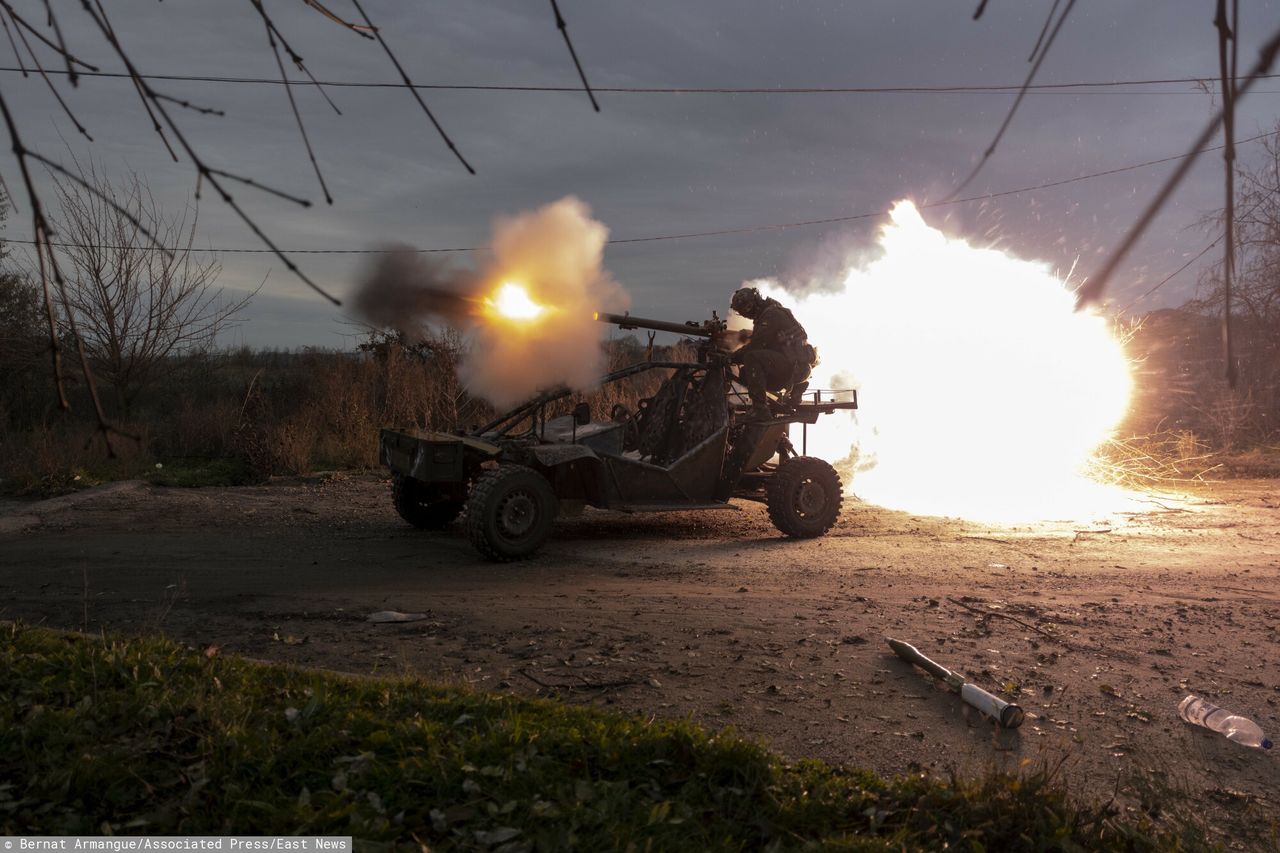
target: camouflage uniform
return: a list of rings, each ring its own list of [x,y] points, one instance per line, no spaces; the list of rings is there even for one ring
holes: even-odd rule
[[[807,380],[816,356],[814,349],[808,344],[806,332],[790,311],[775,300],[762,297],[754,288],[745,288],[736,292],[732,303],[734,310],[753,321],[753,329],[748,343],[734,353],[732,360],[742,365],[739,375],[750,396],[753,412],[760,417],[772,417],[768,404],[767,393],[788,390]]]

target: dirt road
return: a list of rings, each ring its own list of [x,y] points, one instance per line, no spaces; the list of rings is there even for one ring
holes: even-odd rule
[[[864,765],[888,773],[1057,762],[1077,792],[1108,799],[1119,783],[1122,802],[1137,809],[1180,792],[1252,848],[1241,827],[1264,831],[1280,805],[1280,755],[1248,750],[1178,721],[1175,705],[1188,692],[1202,693],[1280,733],[1280,481],[1241,481],[1199,488],[1183,505],[1152,500],[1149,512],[1086,525],[1062,523],[1004,529],[851,505],[829,538],[798,543],[777,538],[760,506],[733,512],[634,517],[593,512],[561,523],[543,555],[523,564],[481,563],[459,531],[424,533],[405,526],[391,509],[385,480],[337,475],[244,488],[180,490],[133,484],[57,502],[0,507],[0,617],[93,631],[161,632],[200,648],[215,643],[228,653],[364,673],[405,673],[668,716],[683,716],[761,736],[786,753]],[[885,635],[907,639],[991,689],[1013,693],[1030,714],[1022,730],[1001,734],[887,652]],[[405,624],[370,624],[365,617],[380,610],[423,612],[427,619]]]

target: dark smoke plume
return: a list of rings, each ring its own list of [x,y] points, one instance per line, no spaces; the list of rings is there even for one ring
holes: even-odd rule
[[[440,322],[465,330],[475,320],[479,282],[476,273],[452,267],[439,259],[425,257],[406,246],[394,246],[389,254],[381,255],[362,277],[352,302],[353,308],[362,320],[374,326],[395,329],[411,340],[421,340],[429,323]]]

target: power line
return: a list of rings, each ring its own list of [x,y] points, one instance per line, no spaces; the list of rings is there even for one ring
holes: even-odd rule
[[[841,223],[877,218],[884,215],[883,210],[849,215],[778,223],[761,224],[731,228],[635,237],[614,238],[606,241],[609,245],[629,244],[724,236]],[[1061,179],[1024,187],[922,204],[921,210],[988,200],[1062,186],[1186,159],[1204,153],[1221,150],[1223,146],[1217,145],[1182,154],[1127,165],[1065,179]],[[405,251],[421,254],[446,254],[489,250],[487,245],[464,247],[440,247],[411,249],[381,248],[298,249],[284,250],[286,254],[311,255],[374,255]],[[262,248],[239,248],[191,247],[192,252],[228,254],[272,254],[271,250]],[[1280,135],[1280,131],[1274,131],[1239,140],[1238,144],[1245,144]],[[112,250],[129,249],[156,250],[153,246],[116,246],[100,245],[95,248]],[[44,241],[55,247],[72,248],[79,244],[51,241]],[[33,244],[31,239],[8,239],[12,243]]]
[[[1121,308],[1117,313],[1122,315],[1128,312],[1133,306],[1147,298],[1183,272],[1223,241],[1223,236],[1219,237],[1206,246],[1175,270],[1153,286]]]
[[[1118,313],[1123,314],[1135,305],[1153,294],[1222,242],[1225,237],[1225,233],[1220,235],[1182,265],[1146,291],[1122,307]],[[1267,195],[1263,194],[1239,219],[1249,219],[1267,200]],[[1255,141],[1258,137],[1240,141],[1245,142]],[[1220,149],[1225,146],[1216,146]]]
[[[1077,306],[1083,306],[1100,298],[1108,283],[1128,253],[1136,244],[1186,176],[1199,154],[1211,149],[1202,146],[1214,135],[1225,116],[1225,109],[1216,114],[1193,143],[1187,156],[1170,175],[1134,225],[1129,230],[1120,244],[1111,252],[1099,273],[1092,279],[1085,282],[1077,291]],[[1247,76],[1235,87],[1230,101],[1232,105],[1246,97],[1255,82],[1270,72],[1271,67],[1280,56],[1280,29],[1277,29],[1265,42],[1254,65]]]
[[[785,87],[613,87],[591,86],[591,91],[618,94],[725,94],[729,95],[862,94],[1015,94],[1023,88],[1020,84],[992,85],[844,87],[833,86]],[[217,75],[146,74],[138,76],[145,81],[199,82],[235,85],[261,85],[309,87],[403,89],[407,84],[400,82],[334,80],[284,80],[276,78]],[[1209,84],[1215,81],[1213,74],[1199,77],[1162,78],[1034,84],[1026,88],[1028,92],[1063,93],[1085,94],[1090,90],[1101,90],[1130,86],[1185,85]],[[566,86],[497,84],[431,84],[413,83],[408,87],[416,90],[554,93],[582,93],[582,86]],[[77,76],[111,79],[132,79],[126,72],[76,70]],[[23,73],[23,68],[2,66],[0,73]],[[1203,94],[1197,91],[1185,92],[1151,92],[1145,94]],[[46,73],[66,75],[66,70],[46,69]],[[1257,79],[1278,79],[1280,74],[1267,74]]]

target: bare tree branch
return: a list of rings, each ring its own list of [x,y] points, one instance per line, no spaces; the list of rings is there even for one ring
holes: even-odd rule
[[[245,185],[276,196],[304,207],[311,207],[311,201],[263,184],[251,178],[234,174],[217,168],[210,167],[207,173],[236,181]]]
[[[297,106],[280,53],[280,48],[276,38],[276,31],[260,0],[249,0],[262,18],[270,46],[280,72],[282,83],[309,159],[327,204],[333,205],[333,201],[316,158],[302,118]],[[304,67],[301,57],[296,54],[281,39],[296,65],[300,68]]]
[[[57,162],[52,160],[37,152],[27,150],[24,155],[43,164],[46,168],[82,185],[88,192],[97,193],[101,190],[88,183],[81,177]],[[144,224],[135,218],[132,224],[157,247],[162,251],[167,253],[171,251],[156,235],[152,234]],[[133,215],[121,206],[118,211],[122,216],[129,217]],[[115,201],[104,195],[102,199],[113,206]]]
[[[64,411],[70,410],[70,404],[66,394],[65,383],[61,358],[61,349],[58,343],[57,320],[45,262],[45,249],[43,229],[38,229],[36,251],[38,257],[40,277],[48,329],[49,346],[52,362],[52,369],[55,380],[55,389],[59,402],[59,407]]]
[[[64,72],[70,77],[79,77],[70,66],[77,65],[84,69],[96,72],[100,70],[97,66],[88,63],[71,54],[60,41],[56,43],[48,38],[16,12],[8,0],[4,0],[0,5],[14,21],[15,29],[24,29],[40,41],[60,55],[68,64],[68,69]]]
[[[370,33],[373,28],[359,25],[348,21],[340,17],[316,0],[301,0],[307,5],[318,11],[325,17],[343,27],[350,30],[360,36],[367,39],[373,40],[374,36]]]
[[[308,79],[326,101],[336,114],[341,115],[341,111],[329,96],[324,86],[309,70],[300,54],[296,52],[271,18],[266,14],[265,9],[260,0],[250,0],[263,19],[268,29],[269,40],[274,37],[289,55],[291,61]],[[291,89],[291,83],[284,75],[282,70],[282,84],[287,89]],[[277,63],[281,62],[277,53]]]
[[[1050,10],[1046,18],[1032,51],[1028,57],[1028,62],[1034,61],[1042,46],[1059,4],[1061,0],[1053,0]]]
[[[559,10],[557,0],[550,0],[556,24],[562,35],[587,94],[595,111],[600,113],[600,107],[591,88],[572,42],[568,34],[566,24]]]
[[[79,133],[91,142],[93,138],[71,110],[46,73],[37,55],[14,18],[15,31],[30,57],[34,67],[65,114]]]
[[[1058,18],[1018,93],[995,136],[977,164],[973,168],[967,177],[952,191],[947,200],[957,197],[977,176],[995,151],[1012,121],[1033,81],[1066,19],[1074,7],[1076,0],[1069,0]]]
[[[375,27],[364,10],[359,0],[352,0],[352,2],[401,77],[403,84],[410,92],[418,103],[450,150],[470,174],[475,174],[475,170],[464,157],[444,130],[424,101],[393,52],[382,37],[381,32]]]
[[[189,101],[165,94],[161,93],[156,93],[156,97],[174,104],[181,107],[201,114],[210,115],[221,117],[225,116],[225,111],[217,108],[203,107],[194,104]]]
[[[35,249],[40,260],[39,268],[50,335],[49,339],[54,380],[60,408],[65,411],[71,408],[66,393],[65,375],[63,371],[60,346],[56,332],[57,323],[52,296],[50,291],[49,272],[46,268],[47,239],[51,230],[32,179],[28,162],[29,153],[22,141],[7,102],[0,91],[0,110],[10,137],[11,149],[17,160],[28,195],[36,245]],[[48,259],[56,279],[61,281],[61,275],[57,268],[56,259],[48,252]],[[106,434],[108,426],[101,409],[97,408],[100,429]],[[91,374],[86,374],[86,380],[92,386]]]
[[[71,271],[60,289],[61,318],[78,327],[76,334],[92,366],[114,390],[118,416],[128,419],[136,395],[173,364],[173,356],[211,347],[218,330],[234,320],[252,295],[227,302],[214,284],[220,268],[216,260],[197,261],[192,253],[198,214],[171,216],[162,210],[139,176],[133,175],[118,185],[107,181],[90,164],[73,181],[62,178],[57,184],[61,231],[70,246],[62,251]],[[167,255],[151,252],[134,223],[140,221],[171,250]]]
[[[20,70],[24,78],[30,77],[29,75],[8,23],[7,19],[4,15],[0,15],[0,23],[3,27],[12,49]]]
[[[71,58],[72,54],[67,48],[57,17],[54,12],[52,0],[44,0],[47,22],[54,33],[57,44],[57,49],[64,59],[69,81],[73,87],[78,85],[79,79],[74,63]]]
[[[214,188],[224,203],[233,210],[240,219],[285,265],[287,269],[315,291],[336,306],[342,303],[300,270],[294,261],[283,252],[233,198],[191,144],[142,76],[133,61],[116,36],[105,15],[98,12],[103,8],[94,0],[81,0],[83,8],[93,21],[124,65],[141,92],[150,100],[157,114],[173,134],[175,139],[196,168],[201,178]]]

